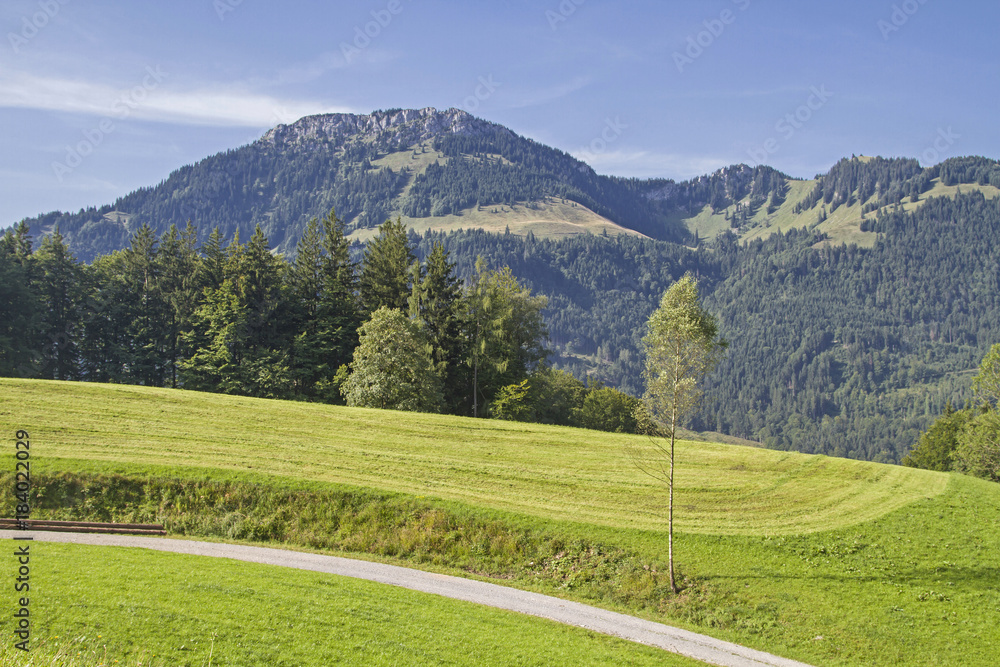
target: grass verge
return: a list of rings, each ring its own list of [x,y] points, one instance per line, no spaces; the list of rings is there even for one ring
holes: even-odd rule
[[[35,543],[32,549],[40,555],[31,577],[38,582],[34,610],[36,643],[26,657],[7,643],[0,649],[0,666],[11,665],[121,665],[155,667],[350,665],[692,665],[697,663],[653,648],[527,616],[371,582],[259,564],[121,548]]]

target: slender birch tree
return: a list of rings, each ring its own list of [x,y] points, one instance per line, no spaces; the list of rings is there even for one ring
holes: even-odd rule
[[[627,453],[635,465],[644,473],[666,484],[669,491],[668,518],[668,553],[670,586],[674,593],[678,591],[675,581],[673,539],[675,449],[677,429],[698,405],[702,396],[700,383],[719,360],[726,344],[719,338],[716,319],[701,307],[698,297],[697,281],[688,274],[665,292],[658,308],[648,319],[648,333],[642,340],[646,359],[644,374],[646,389],[643,402],[657,429],[650,446],[630,445]]]

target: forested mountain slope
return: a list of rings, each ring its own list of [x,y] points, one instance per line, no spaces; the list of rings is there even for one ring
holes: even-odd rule
[[[869,229],[879,237],[873,248],[823,244],[822,233],[795,230],[741,246],[732,233],[696,250],[635,238],[582,237],[557,241],[469,232],[443,237],[462,274],[467,274],[476,255],[482,255],[495,265],[507,264],[537,292],[549,296],[548,321],[557,364],[638,394],[643,390],[638,346],[645,320],[670,282],[689,271],[700,277],[707,307],[720,318],[721,331],[731,344],[727,356],[709,383],[707,403],[692,426],[758,440],[770,447],[885,461],[898,461],[948,401],[960,406],[968,397],[972,372],[990,345],[1000,338],[1000,201],[977,193],[930,200],[916,211],[885,212]],[[428,248],[432,238],[426,237],[420,247]]]

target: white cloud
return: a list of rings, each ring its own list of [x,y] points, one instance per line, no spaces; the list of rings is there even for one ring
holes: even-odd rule
[[[322,113],[351,112],[347,107],[330,105],[311,100],[285,99],[227,86],[206,87],[196,90],[177,91],[170,87],[170,72],[149,66],[131,86],[120,88],[100,83],[53,77],[38,77],[18,72],[0,72],[0,107],[15,107],[91,115],[169,122],[180,124],[255,127],[263,128],[294,121],[303,116]]]

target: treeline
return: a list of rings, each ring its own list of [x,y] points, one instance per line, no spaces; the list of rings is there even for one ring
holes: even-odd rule
[[[771,199],[775,207],[783,202],[787,191],[788,176],[770,167],[764,166],[751,167],[742,164],[724,168],[710,175],[702,176],[680,184],[672,184],[668,189],[670,205],[688,211],[691,215],[708,204],[715,213],[748,198],[748,205],[754,211]]]
[[[928,171],[921,168],[917,159],[887,158],[878,157],[867,159],[853,157],[841,159],[824,175],[818,178],[817,183],[810,195],[796,205],[795,214],[812,208],[821,201],[833,211],[841,205],[851,206],[857,201],[865,202],[874,195],[878,195],[877,207],[900,203],[904,196],[918,195],[926,190],[934,177]]]
[[[617,391],[585,383],[546,366],[544,297],[532,296],[506,266],[492,271],[479,259],[469,280],[459,279],[442,243],[432,243],[422,263],[401,222],[385,222],[358,262],[353,259],[341,222],[333,213],[308,225],[291,262],[273,253],[260,227],[245,244],[237,235],[226,244],[217,228],[199,248],[194,227],[172,227],[159,238],[145,225],[131,239],[130,248],[100,257],[88,265],[77,261],[57,229],[34,252],[26,224],[0,238],[0,375],[176,387],[229,394],[481,416],[634,431],[636,400]]]
[[[706,404],[689,426],[761,441],[771,447],[898,463],[949,402],[960,407],[970,398],[970,372],[1000,335],[1000,200],[975,192],[930,200],[913,212],[885,210],[868,224],[881,235],[874,248],[817,245],[824,237],[811,231],[796,231],[743,245],[731,234],[696,249],[630,236],[580,236],[556,241],[472,231],[403,238],[426,275],[436,245],[443,247],[464,304],[477,280],[476,259],[481,256],[489,267],[507,267],[520,288],[548,299],[541,313],[550,344],[545,364],[587,381],[586,385],[563,374],[571,406],[557,421],[538,400],[546,383],[529,364],[526,374],[486,381],[474,404],[470,348],[434,358],[437,365],[448,358],[458,379],[440,375],[444,387],[465,387],[460,411],[446,402],[445,409],[467,415],[484,408],[489,413],[504,387],[513,387],[504,397],[521,406],[512,413],[562,424],[583,409],[584,389],[606,384],[638,397],[642,392],[640,342],[642,328],[663,292],[688,271],[699,278],[706,308],[719,318],[721,334],[730,342],[729,352],[709,381]],[[94,262],[66,289],[86,286],[85,313],[67,335],[77,350],[70,376],[138,382],[148,350],[180,350],[178,360],[154,363],[155,377],[195,381],[192,358],[188,344],[222,351],[227,319],[220,317],[214,333],[215,346],[171,334],[166,341],[142,337],[142,309],[161,300],[126,287],[146,283],[138,245]],[[272,393],[318,401],[338,397],[357,344],[357,330],[376,310],[357,285],[358,316],[339,324],[331,319],[323,330],[352,333],[321,371],[325,384],[299,376],[322,365],[309,360],[309,335],[290,348],[287,327],[301,336],[303,319],[287,306],[293,282],[295,263],[276,259],[282,324],[275,332],[280,343],[256,343],[256,350],[274,350],[283,372],[234,381],[234,390],[264,395],[265,379],[278,389]],[[54,378],[54,348],[25,352],[26,341],[46,340],[60,330],[59,310],[48,305],[4,312],[0,334],[5,374],[11,374],[10,360],[35,359],[26,374]],[[54,237],[44,241],[24,266],[6,261],[2,283],[6,305],[52,292],[45,304],[61,303],[40,276],[79,269],[57,268],[68,250]],[[194,311],[203,310],[197,325],[180,327],[204,332],[212,321],[204,307],[204,288],[225,282],[217,278],[210,285],[194,283],[195,305],[177,313],[178,322],[195,321]],[[403,279],[394,290],[405,298],[394,306],[409,317],[413,292],[412,261],[401,251]],[[121,357],[104,376],[96,376],[101,340]],[[46,335],[18,335],[29,316],[50,318]],[[29,241],[10,234],[8,257],[31,256]],[[174,232],[154,240],[161,257],[176,256]],[[365,250],[355,249],[349,259],[358,282],[365,273]],[[196,262],[211,265],[214,243],[203,242]],[[242,298],[239,293],[215,300],[216,312]],[[155,319],[154,332],[173,332],[176,324]],[[265,262],[266,238],[248,255]],[[100,326],[108,331],[81,338],[81,333]],[[467,327],[458,336],[467,345],[471,335]],[[246,300],[249,318],[259,302]],[[103,314],[121,308],[121,319]],[[35,272],[30,279],[17,278],[22,271]],[[527,390],[516,386],[531,376]]]

